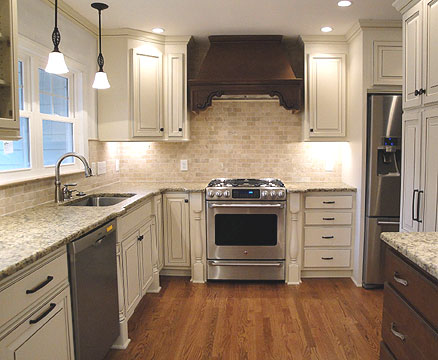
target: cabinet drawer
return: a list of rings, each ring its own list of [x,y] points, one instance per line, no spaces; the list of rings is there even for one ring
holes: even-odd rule
[[[346,250],[316,249],[304,249],[304,267],[350,267],[350,259],[351,255],[350,250]]]
[[[309,209],[352,209],[353,199],[351,195],[347,195],[345,196],[307,196],[305,202],[305,207]]]
[[[393,252],[391,248],[387,247],[385,257],[385,280],[389,283],[401,294],[406,298],[409,303],[431,323],[434,327],[438,329],[438,313],[437,309],[438,293],[438,286],[401,258]]]
[[[436,358],[438,351],[438,333],[427,324],[393,289],[391,285],[386,284],[384,291],[384,305],[382,325],[382,336],[384,341],[388,346],[391,351],[398,360],[428,360]]]
[[[304,246],[350,246],[351,242],[351,227],[305,227],[305,235]]]
[[[396,360],[384,342],[381,342],[380,345],[380,356],[379,360]]]
[[[134,230],[141,226],[145,221],[149,220],[151,215],[153,214],[152,205],[152,201],[147,201],[140,206],[134,209],[129,211],[126,215],[123,216],[118,219],[118,230],[119,228],[118,238],[121,239],[125,238],[128,235]]]
[[[342,212],[305,212],[305,225],[352,225],[352,213]]]
[[[65,253],[60,256],[52,260],[48,263],[32,271],[3,289],[0,293],[0,326],[1,326],[17,315],[23,310],[36,301],[43,297],[60,284],[68,280],[67,254]]]

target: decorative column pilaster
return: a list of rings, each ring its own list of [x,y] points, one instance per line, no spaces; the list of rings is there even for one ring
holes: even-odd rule
[[[299,262],[300,238],[299,220],[299,216],[301,201],[301,193],[291,193],[289,196],[289,200],[288,204],[290,213],[291,213],[290,220],[290,239],[288,251],[288,258],[289,264],[288,263],[287,285],[297,285],[301,283],[301,276]]]
[[[192,270],[192,277],[191,281],[194,283],[203,283],[206,281],[205,262],[204,248],[205,238],[205,213],[204,208],[203,193],[192,193],[190,196],[190,222],[191,236],[192,259],[193,263]]]

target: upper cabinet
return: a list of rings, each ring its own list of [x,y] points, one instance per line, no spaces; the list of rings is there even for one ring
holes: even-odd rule
[[[7,140],[13,140],[19,138],[19,107],[18,84],[18,61],[16,49],[17,31],[17,5],[16,0],[6,0],[0,2],[0,139]]]
[[[438,69],[436,65],[438,61],[438,48],[436,44],[438,43],[438,0],[424,0],[419,2],[412,1],[413,6],[409,5],[403,8],[403,40],[404,44],[403,69],[404,78],[403,83],[403,104],[405,109],[434,103],[438,103]]]
[[[184,141],[189,139],[189,123],[187,107],[187,47],[190,37],[167,37],[129,29],[123,29],[115,31],[107,31],[103,37],[103,46],[105,50],[105,68],[111,83],[111,89],[99,91],[98,96],[98,122],[99,140],[104,141]]]
[[[374,57],[373,62],[373,85],[379,86],[382,85],[392,85],[401,86],[403,77],[402,74],[402,42],[384,41],[374,41],[373,46],[373,53]]]
[[[303,37],[305,48],[305,98],[304,133],[304,139],[308,141],[341,141],[346,135],[346,115],[347,103],[346,99],[347,79],[347,70],[346,65],[348,49],[346,43],[334,44],[330,43],[318,42],[318,38],[310,37]]]

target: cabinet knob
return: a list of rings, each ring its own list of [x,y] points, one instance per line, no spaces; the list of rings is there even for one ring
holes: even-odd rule
[[[420,94],[419,90],[415,90],[414,94],[415,96],[419,96]]]
[[[142,235],[138,237],[138,240],[141,241],[144,239],[144,235]]]
[[[164,130],[164,128],[160,128],[160,132],[163,132]]]
[[[425,94],[426,93],[425,89],[422,89],[422,87],[419,91],[419,95]]]
[[[183,130],[183,128],[179,128],[179,132],[182,132]]]
[[[184,202],[187,203],[190,201],[187,199],[185,199]]]
[[[311,127],[310,132],[313,132],[315,130],[312,128]]]

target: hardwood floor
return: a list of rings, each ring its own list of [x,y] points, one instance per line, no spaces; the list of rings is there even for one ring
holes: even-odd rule
[[[283,283],[253,282],[218,282],[203,284],[192,284],[188,278],[161,277],[162,289],[160,294],[146,294],[129,322],[129,333],[132,340],[127,350],[111,350],[106,360],[169,359],[268,359],[369,360],[378,360],[382,310],[383,294],[381,290],[369,291],[356,287],[350,279],[307,279],[299,286],[287,286]]]

